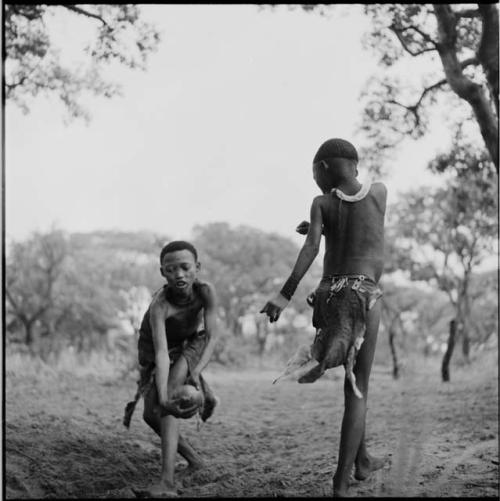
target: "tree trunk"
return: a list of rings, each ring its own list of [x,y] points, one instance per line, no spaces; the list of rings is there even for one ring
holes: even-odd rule
[[[470,304],[470,299],[468,294],[469,282],[469,278],[470,274],[467,270],[464,275],[463,283],[461,289],[459,291],[457,315],[456,316],[457,324],[456,328],[459,337],[461,337],[462,345],[462,352],[465,363],[469,363],[470,359]]]
[[[482,19],[483,28],[480,45],[477,54],[478,58],[482,65],[491,91],[492,99],[495,104],[497,115],[499,106],[499,59],[498,55],[499,45],[499,18],[497,6],[493,4],[478,4],[478,9],[481,15]]]
[[[452,355],[455,343],[456,332],[457,328],[457,324],[456,319],[450,320],[449,329],[449,336],[448,340],[447,349],[444,355],[442,363],[441,373],[443,382],[449,382],[450,380],[449,365]]]
[[[392,325],[389,329],[389,343],[392,357],[393,365],[393,370],[392,374],[394,379],[398,379],[399,377],[399,365],[398,360],[397,353],[394,340],[395,340],[396,332]]]
[[[33,322],[29,321],[23,321],[23,323],[25,331],[25,344],[31,349],[33,342],[34,338],[33,337]]]
[[[483,139],[498,173],[499,167],[498,128],[498,116],[490,102],[481,85],[476,83],[465,75],[457,55],[456,41],[457,37],[456,28],[456,17],[449,4],[433,4],[438,24],[439,41],[436,46],[442,62],[447,81],[453,91],[461,98],[468,102],[472,108],[481,132]],[[498,46],[498,34],[497,39]]]

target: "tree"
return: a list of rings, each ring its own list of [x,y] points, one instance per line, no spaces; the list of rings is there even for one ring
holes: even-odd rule
[[[366,48],[374,51],[382,70],[381,76],[372,76],[368,81],[362,94],[365,105],[360,128],[369,141],[360,151],[362,158],[375,171],[380,171],[385,157],[406,137],[418,138],[427,132],[430,112],[440,92],[457,97],[444,103],[450,113],[456,108],[456,100],[468,103],[472,118],[478,125],[486,148],[498,172],[498,140],[499,68],[498,63],[499,37],[498,7],[494,4],[374,4],[363,5],[364,13],[371,19],[372,29],[363,37],[363,43]],[[305,4],[299,6],[307,12],[315,12],[325,16],[330,9],[320,4]],[[411,83],[401,79],[401,75],[411,75]],[[415,75],[422,75],[421,82],[415,82]]]
[[[195,244],[200,251],[200,260],[202,264],[202,275],[213,283],[218,294],[223,319],[229,331],[236,335],[241,335],[241,317],[249,311],[254,311],[256,306],[263,305],[268,296],[275,293],[290,273],[299,251],[298,246],[290,240],[273,233],[266,233],[257,229],[242,225],[232,229],[227,223],[212,223],[202,226],[196,226],[193,231]],[[318,268],[314,266],[302,281],[290,305],[298,311],[302,311],[308,308],[305,299],[319,281]],[[259,331],[264,335],[268,331]]]
[[[445,382],[450,382],[449,365],[452,356],[455,344],[455,340],[457,331],[457,324],[455,319],[451,319],[449,325],[449,335],[447,344],[447,348],[442,361],[441,371],[442,381]]]
[[[155,249],[158,236],[144,232],[100,232],[69,234],[54,230],[47,233],[36,233],[25,241],[11,243],[6,262],[7,331],[9,340],[17,339],[19,330],[23,332],[22,342],[33,352],[45,358],[50,354],[56,354],[70,344],[81,352],[105,348],[106,336],[120,318],[128,317],[136,327],[147,307],[146,290],[156,290],[162,281],[158,271],[159,249]]]
[[[56,95],[64,104],[70,117],[82,117],[88,121],[90,114],[81,101],[82,94],[86,91],[98,96],[111,97],[120,93],[120,86],[103,78],[105,67],[116,63],[132,69],[144,69],[149,55],[156,49],[160,39],[158,31],[150,24],[141,20],[139,6],[131,4],[61,4],[56,5],[44,4],[9,4],[4,4],[4,16],[5,42],[3,54],[5,73],[5,95],[8,101],[15,103],[26,113],[29,109],[29,100],[41,94]],[[51,23],[53,19],[65,15],[78,17],[96,25],[95,39],[82,50],[87,60],[86,66],[71,67],[62,63],[59,48],[55,47],[51,39]]]
[[[474,271],[484,258],[492,254],[497,237],[497,210],[498,189],[492,179],[496,174],[484,151],[479,151],[470,145],[460,147],[456,146],[449,154],[438,157],[431,165],[432,169],[439,170],[445,165],[447,169],[455,172],[447,187],[438,189],[424,188],[409,193],[394,207],[394,214],[397,218],[396,229],[399,238],[397,243],[410,259],[409,267],[412,278],[434,282],[443,291],[447,294],[455,312],[457,335],[462,336],[462,351],[467,361],[469,355],[471,304],[471,283]]]
[[[32,350],[35,339],[35,325],[44,323],[46,329],[51,329],[52,322],[48,320],[50,311],[55,306],[56,296],[56,287],[61,275],[68,252],[66,241],[61,231],[54,231],[47,234],[36,233],[31,239],[22,243],[14,243],[11,248],[6,270],[6,291],[7,307],[11,317],[15,318],[24,330],[24,343]]]
[[[435,102],[439,91],[450,91],[468,104],[478,125],[487,150],[498,172],[498,102],[499,96],[498,71],[498,7],[494,4],[455,5],[449,4],[372,4],[364,6],[364,11],[372,19],[372,29],[363,42],[375,51],[384,70],[383,76],[371,78],[363,94],[366,101],[362,124],[362,129],[371,140],[373,148],[383,152],[391,148],[408,135],[415,138],[422,136],[427,131],[429,110]],[[434,70],[423,77],[421,83],[412,89],[388,71],[405,59],[419,59]],[[419,73],[418,65],[413,62],[412,76]]]
[[[404,334],[403,314],[407,312],[417,309],[419,301],[419,295],[417,290],[407,287],[396,286],[385,278],[383,284],[384,295],[382,302],[382,320],[388,335],[388,340],[392,359],[393,367],[392,374],[394,379],[398,379],[400,374],[401,366],[398,353],[396,346],[396,336]]]

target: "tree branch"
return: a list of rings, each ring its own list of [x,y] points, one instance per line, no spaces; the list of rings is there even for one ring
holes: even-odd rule
[[[420,118],[418,110],[421,105],[422,101],[427,94],[432,91],[449,82],[445,78],[431,85],[423,90],[419,98],[414,105],[407,106],[395,100],[390,100],[386,102],[397,105],[406,109],[414,115],[415,119],[415,126],[418,126],[420,123]],[[479,62],[476,57],[472,57],[465,60],[461,63],[462,69],[473,64],[478,64]]]
[[[18,315],[22,312],[21,311],[17,303],[17,301],[15,301],[13,297],[10,293],[8,289],[6,287],[5,293],[6,291],[6,296],[9,301],[14,309]]]
[[[28,76],[26,75],[22,76],[19,81],[11,83],[5,82],[5,86],[9,89],[7,90],[12,90],[17,87],[21,85],[27,80]]]
[[[448,287],[442,287],[442,280],[435,267],[432,263],[430,266],[432,270],[434,277],[437,281],[442,291],[443,289],[446,294],[447,294],[453,307],[457,307],[457,301],[454,300],[451,291]]]
[[[415,128],[420,124],[420,116],[418,112],[419,108],[421,105],[422,101],[427,94],[429,92],[437,88],[438,88],[447,83],[447,79],[443,79],[424,89],[419,98],[414,105],[407,106],[395,100],[390,100],[386,102],[397,105],[404,108],[413,114],[415,118]]]
[[[478,17],[480,13],[478,9],[465,9],[463,10],[453,11],[454,13],[457,17],[466,18],[473,18]]]
[[[442,62],[446,77],[451,88],[458,96],[468,102],[474,113],[486,146],[498,173],[499,165],[498,128],[498,114],[491,104],[482,86],[464,75],[462,65],[458,60],[456,43],[457,37],[456,18],[449,4],[433,4],[438,24],[438,34],[440,42],[437,47]],[[498,24],[498,11],[493,4],[494,12],[485,11],[486,19],[492,18],[493,22]],[[495,55],[498,51],[498,26],[497,24],[496,36]],[[483,30],[488,25],[483,22]],[[480,54],[478,54],[480,60],[482,60]],[[484,4],[480,4],[481,9]],[[494,59],[498,59],[496,54]]]
[[[69,10],[88,17],[96,19],[102,22],[104,26],[110,27],[108,23],[100,16],[96,14],[87,11],[75,5],[59,4],[59,6],[61,6]],[[58,4],[54,4],[52,5],[56,5]]]
[[[412,25],[407,27],[401,28],[397,27],[394,23],[388,27],[392,31],[393,31],[401,44],[404,50],[414,57],[418,56],[424,53],[437,50],[437,44],[429,35],[422,31],[417,27]],[[402,35],[406,31],[410,30],[412,29],[421,35],[423,39],[432,45],[432,47],[428,47],[415,51],[411,50]]]
[[[416,26],[412,25],[405,28],[403,29],[406,31],[411,29],[415,31],[426,41],[436,47],[437,43],[431,36],[424,32],[419,28]]]
[[[479,5],[479,10],[483,22],[483,26],[480,44],[477,53],[478,58],[483,67],[490,87],[493,100],[495,104],[497,115],[498,117],[499,103],[499,64],[498,60],[499,30],[499,21],[498,10],[495,5]]]

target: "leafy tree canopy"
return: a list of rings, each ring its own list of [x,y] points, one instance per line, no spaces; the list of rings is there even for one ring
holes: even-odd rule
[[[87,93],[108,98],[121,93],[120,86],[104,77],[106,66],[116,63],[132,69],[145,69],[149,55],[156,49],[160,40],[159,32],[149,23],[142,21],[139,6],[132,4],[9,4],[4,4],[4,15],[5,43],[3,55],[5,72],[5,90],[7,100],[20,106],[24,112],[28,112],[32,99],[41,94],[56,95],[66,107],[69,117],[81,117],[88,120],[90,116],[82,101],[83,95]],[[94,37],[83,49],[83,57],[78,67],[63,63],[60,56],[61,48],[55,46],[51,37],[51,21],[58,16],[77,16],[95,25]]]

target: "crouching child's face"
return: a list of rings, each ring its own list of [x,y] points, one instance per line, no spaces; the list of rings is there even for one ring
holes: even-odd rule
[[[161,274],[166,279],[168,284],[177,294],[185,296],[191,293],[193,284],[197,277],[200,268],[200,264],[189,250],[185,249],[166,253],[162,259],[161,268]]]

